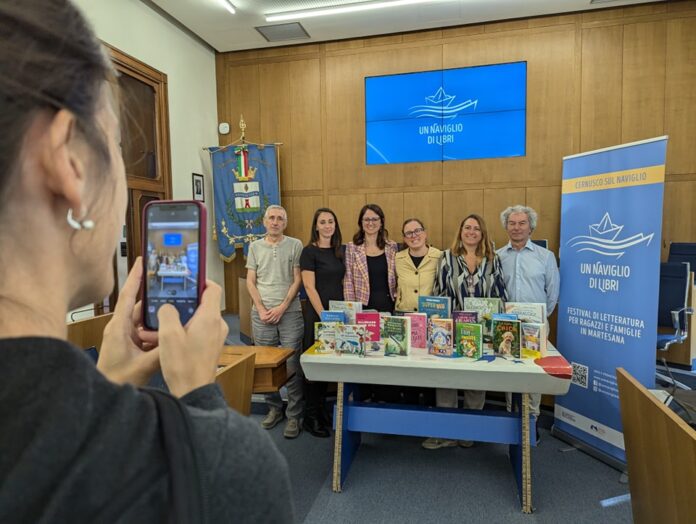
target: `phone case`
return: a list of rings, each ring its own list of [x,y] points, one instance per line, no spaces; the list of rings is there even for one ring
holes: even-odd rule
[[[147,319],[147,288],[146,284],[148,277],[147,242],[148,244],[147,227],[148,224],[147,215],[148,210],[153,207],[160,206],[188,204],[194,205],[198,208],[199,214],[198,241],[198,272],[197,285],[198,291],[196,303],[196,308],[200,305],[202,294],[205,289],[206,277],[207,226],[207,209],[201,202],[190,200],[160,200],[148,202],[143,209],[141,220],[142,227],[141,234],[142,243],[141,250],[143,269],[143,277],[141,286],[142,308],[142,324],[145,329],[153,331],[158,328],[148,325]]]

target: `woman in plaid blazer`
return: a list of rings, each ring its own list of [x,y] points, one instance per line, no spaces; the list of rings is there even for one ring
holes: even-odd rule
[[[397,286],[396,283],[395,256],[398,249],[396,242],[388,240],[388,232],[385,227],[385,218],[382,210],[377,204],[367,204],[361,209],[358,219],[358,230],[350,243],[346,245],[345,259],[346,271],[343,283],[345,301],[360,301],[366,309],[373,309],[380,311],[393,312]]]

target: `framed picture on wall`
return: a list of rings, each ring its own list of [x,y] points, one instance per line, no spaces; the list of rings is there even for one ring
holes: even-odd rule
[[[201,174],[192,173],[192,187],[193,199],[198,201],[205,202],[204,187],[204,176]]]

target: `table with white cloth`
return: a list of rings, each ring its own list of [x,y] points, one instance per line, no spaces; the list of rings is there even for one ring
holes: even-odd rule
[[[379,352],[363,356],[335,353],[319,353],[316,345],[310,348],[300,358],[306,378],[313,381],[338,382],[337,402],[334,413],[335,439],[333,473],[333,491],[340,493],[352,460],[360,445],[362,432],[476,441],[508,444],[510,460],[515,475],[523,513],[531,513],[531,448],[536,440],[535,427],[529,422],[528,393],[562,395],[568,392],[572,373],[570,365],[550,343],[546,357],[535,359],[524,359],[487,355],[477,360],[466,358],[444,358],[428,354],[424,349],[412,349],[409,357],[387,356]],[[356,390],[358,384],[374,384],[507,392],[513,392],[513,412],[498,410],[470,410],[398,405],[357,401]]]

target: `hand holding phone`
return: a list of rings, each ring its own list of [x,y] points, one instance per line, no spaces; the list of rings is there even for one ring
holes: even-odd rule
[[[214,382],[219,359],[229,329],[220,313],[220,303],[222,291],[219,285],[209,281],[203,294],[200,306],[188,324],[184,326],[180,321],[177,310],[169,305],[164,305],[159,311],[159,354],[163,376],[172,394],[181,397],[197,388]]]
[[[185,325],[194,314],[200,303],[205,286],[206,220],[206,209],[199,201],[152,201],[145,206],[142,219],[143,229],[143,291],[142,297],[143,326],[148,330],[159,330],[158,310],[165,304],[171,304],[178,312],[181,324]]]

